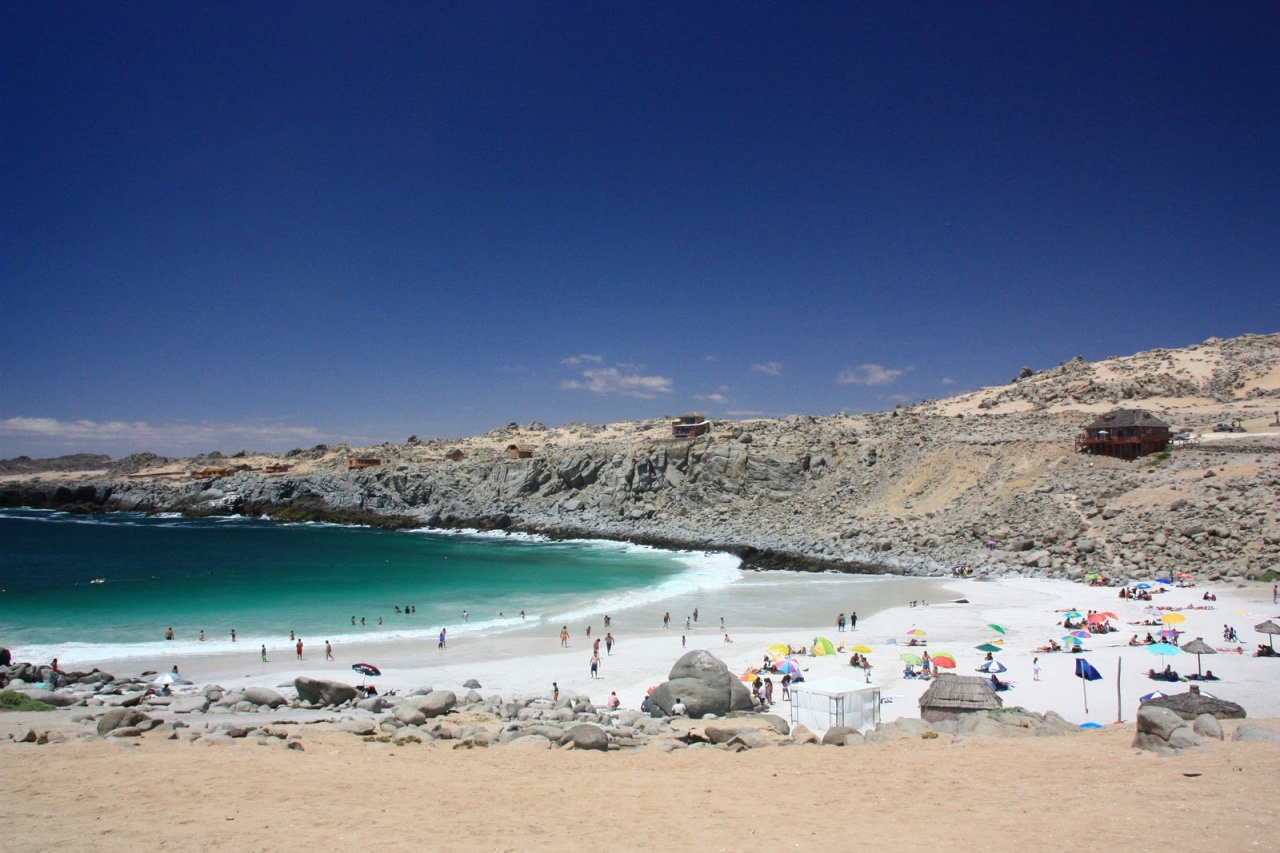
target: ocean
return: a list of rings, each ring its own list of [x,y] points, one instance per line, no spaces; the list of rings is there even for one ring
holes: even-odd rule
[[[452,638],[518,631],[543,623],[567,623],[674,601],[710,596],[744,577],[732,555],[669,551],[602,541],[549,541],[523,536],[381,530],[332,524],[288,523],[245,517],[190,519],[179,516],[124,513],[89,516],[25,509],[0,511],[0,645],[10,648],[16,660],[45,662],[57,656],[63,665],[102,660],[211,653],[261,645],[280,650],[292,631],[314,645],[433,638],[445,626]]]

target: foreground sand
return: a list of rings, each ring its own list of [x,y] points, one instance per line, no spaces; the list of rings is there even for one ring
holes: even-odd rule
[[[515,851],[532,849],[765,850],[931,849],[1054,850],[1083,845],[1096,849],[1155,850],[1183,841],[1198,849],[1273,849],[1280,827],[1274,802],[1280,771],[1280,743],[1222,743],[1164,760],[1130,748],[1131,724],[1062,737],[948,742],[949,738],[855,747],[780,747],[733,755],[713,749],[609,754],[508,749],[455,751],[443,744],[398,747],[363,743],[349,735],[317,735],[305,740],[306,752],[247,745],[209,749],[174,741],[146,740],[130,748],[104,741],[0,746],[6,803],[0,821],[7,850],[268,850],[364,848]]]

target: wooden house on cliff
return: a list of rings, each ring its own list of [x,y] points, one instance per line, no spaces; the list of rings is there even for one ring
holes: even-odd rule
[[[1103,415],[1084,427],[1084,433],[1076,438],[1075,446],[1077,451],[1129,460],[1166,450],[1171,440],[1170,426],[1144,410],[1136,409],[1118,409]]]
[[[678,439],[691,439],[710,432],[710,423],[705,417],[697,413],[686,413],[672,422],[673,438]]]
[[[532,446],[526,445],[510,444],[506,450],[506,456],[511,459],[519,459],[532,458],[534,451]]]

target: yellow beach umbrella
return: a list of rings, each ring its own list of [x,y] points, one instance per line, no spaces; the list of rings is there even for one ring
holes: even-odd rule
[[[776,644],[766,649],[766,654],[775,659],[786,656],[789,652],[789,647],[784,644]]]
[[[1161,617],[1161,621],[1166,624],[1175,624],[1185,621],[1185,616],[1179,613],[1166,613]]]
[[[850,647],[849,651],[858,653],[863,654],[870,654],[873,650],[869,647],[865,645],[858,645]]]

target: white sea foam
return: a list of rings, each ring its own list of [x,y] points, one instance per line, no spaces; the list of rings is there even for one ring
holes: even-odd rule
[[[548,617],[554,622],[568,622],[598,615],[615,613],[694,593],[706,593],[720,590],[742,579],[744,573],[736,556],[721,552],[676,552],[675,557],[689,566],[688,570],[650,587],[610,594]],[[630,548],[649,548],[645,546],[629,545]]]

